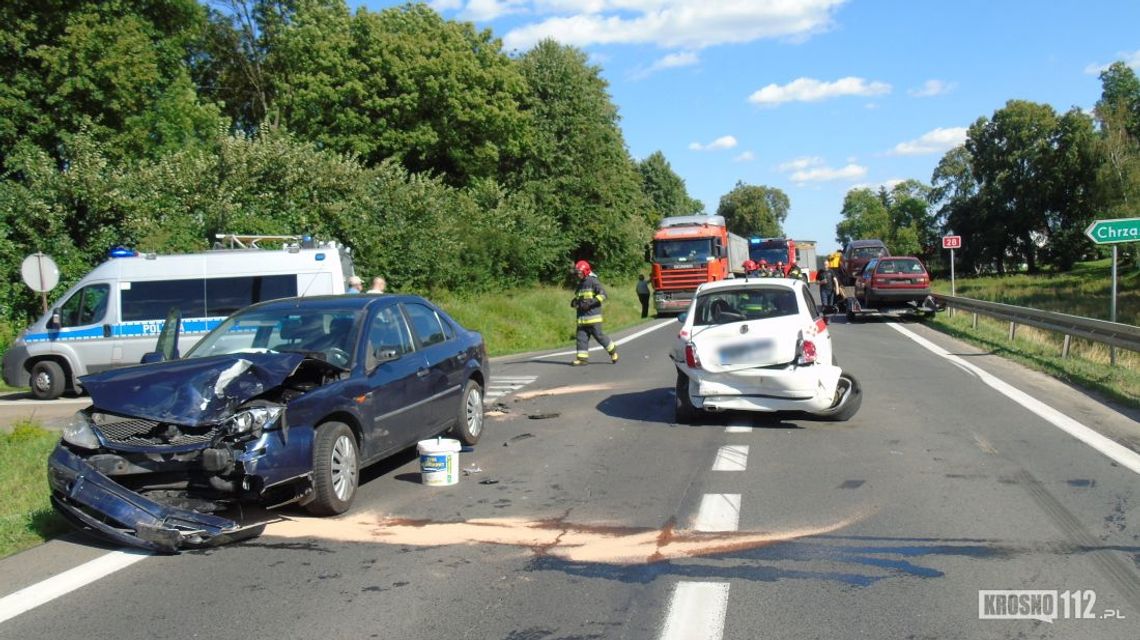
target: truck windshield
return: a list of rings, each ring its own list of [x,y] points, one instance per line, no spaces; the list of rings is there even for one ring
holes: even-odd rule
[[[700,238],[698,239],[672,240],[660,240],[655,243],[654,256],[656,261],[705,262],[711,254],[711,238]]]
[[[750,247],[749,258],[757,263],[764,259],[770,265],[774,265],[781,262],[787,263],[789,259],[787,246],[773,245],[766,246],[760,245]]]

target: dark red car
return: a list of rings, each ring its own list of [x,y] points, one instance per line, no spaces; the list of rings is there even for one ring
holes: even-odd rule
[[[921,304],[931,294],[929,273],[917,257],[900,257],[892,256],[871,259],[855,282],[855,296],[863,307],[897,306],[909,303]]]
[[[852,240],[846,245],[840,261],[841,283],[845,285],[851,285],[857,280],[870,260],[887,256],[889,255],[889,250],[881,240],[874,239]]]

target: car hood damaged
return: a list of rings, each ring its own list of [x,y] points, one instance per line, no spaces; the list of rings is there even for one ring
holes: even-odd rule
[[[231,355],[173,361],[120,369],[84,376],[81,383],[89,392],[95,407],[110,413],[181,425],[214,423],[231,416],[240,405],[283,384],[307,362],[334,372],[338,368],[298,353],[244,353]]]

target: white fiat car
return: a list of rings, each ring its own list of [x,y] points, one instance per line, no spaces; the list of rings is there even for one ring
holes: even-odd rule
[[[856,380],[837,366],[826,321],[805,284],[796,278],[739,278],[708,283],[700,286],[687,312],[678,317],[683,325],[671,355],[677,369],[676,396],[676,423],[691,423],[704,412],[735,410],[768,412],[797,411],[841,422],[854,416],[861,404],[861,388]]]

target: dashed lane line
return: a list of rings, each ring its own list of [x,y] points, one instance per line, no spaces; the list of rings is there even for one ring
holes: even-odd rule
[[[730,583],[694,582],[680,582],[675,587],[660,640],[722,640]]]
[[[484,402],[489,404],[507,395],[523,388],[537,380],[537,376],[494,377],[493,376],[488,383],[484,393]]]
[[[702,498],[697,515],[693,523],[693,529],[697,531],[710,532],[738,531],[741,500],[741,494],[705,494]]]

